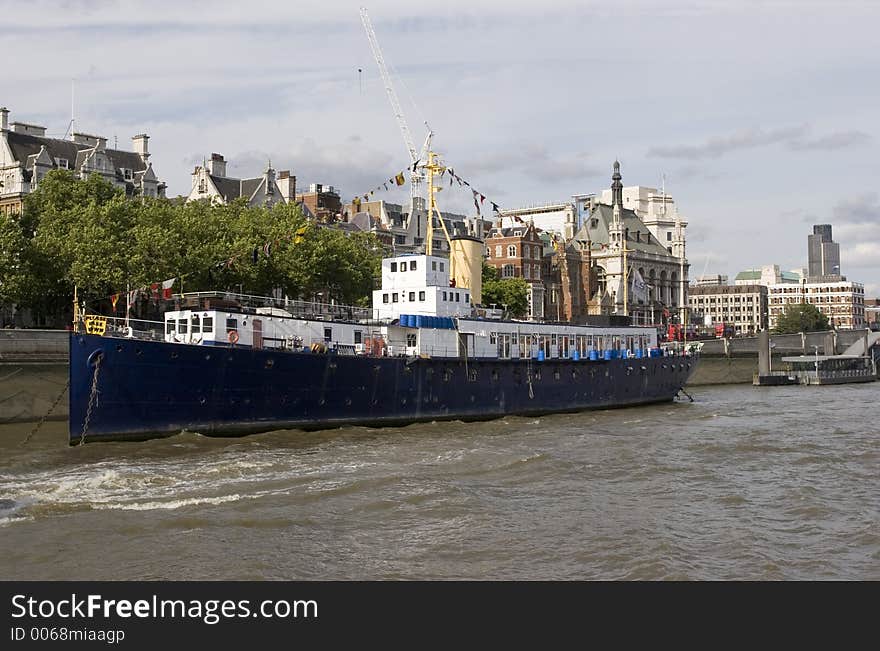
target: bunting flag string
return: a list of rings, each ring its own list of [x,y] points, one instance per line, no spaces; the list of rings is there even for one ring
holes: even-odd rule
[[[370,190],[361,194],[355,195],[351,202],[354,208],[355,212],[359,212],[363,197],[363,202],[369,202],[376,192],[381,191],[389,192],[389,186],[392,188],[403,186],[407,180],[403,171],[399,172]],[[406,169],[415,171],[420,161],[416,161],[412,166]]]
[[[458,175],[453,167],[447,167],[445,171],[449,171],[449,184],[452,188],[454,180],[458,182],[459,187],[467,186],[471,190],[477,215],[482,216],[481,206],[484,206],[487,196],[472,186],[470,182]],[[492,208],[492,212],[500,214],[500,204],[490,200],[490,204]]]

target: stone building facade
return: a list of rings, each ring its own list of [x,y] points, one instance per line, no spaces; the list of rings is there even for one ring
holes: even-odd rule
[[[22,122],[9,122],[9,110],[3,106],[0,110],[0,214],[20,214],[25,195],[35,190],[48,172],[59,169],[71,171],[77,178],[84,179],[95,173],[125,192],[127,197],[163,197],[167,186],[157,178],[151,163],[147,134],[138,134],[132,138],[133,152],[108,147],[106,137],[75,132],[70,140],[46,137],[46,127]]]
[[[690,286],[688,299],[694,325],[708,329],[720,324],[732,326],[735,335],[753,334],[768,328],[768,288],[760,284],[742,284],[738,285],[716,284]]]
[[[227,172],[228,161],[220,154],[212,153],[210,160],[205,161],[203,165],[195,167],[192,176],[191,192],[185,201],[209,200],[218,204],[226,204],[243,197],[250,206],[271,206],[281,202],[289,203],[295,199],[296,177],[285,170],[279,173],[277,179],[275,171],[269,163],[261,176],[243,179],[230,177]]]

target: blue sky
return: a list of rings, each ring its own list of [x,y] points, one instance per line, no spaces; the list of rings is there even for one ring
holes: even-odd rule
[[[692,274],[734,274],[741,269],[773,263],[788,269],[806,266],[806,239],[814,223],[832,223],[847,278],[865,283],[868,296],[880,296],[880,193],[877,182],[880,49],[875,46],[880,3],[866,2],[481,2],[402,3],[383,0],[366,4],[416,142],[422,143],[425,119],[435,131],[434,146],[465,180],[503,207],[528,205],[606,189],[615,157],[621,161],[625,185],[659,186],[661,175],[689,225],[688,252]],[[78,130],[104,135],[129,149],[132,134],[149,132],[154,167],[173,195],[189,192],[191,168],[213,152],[225,154],[233,174],[255,177],[270,159],[276,169],[291,169],[301,188],[315,182],[336,185],[345,200],[372,189],[404,167],[408,157],[359,19],[358,2],[116,2],[96,0],[0,2],[4,23],[0,41],[17,63],[5,69],[0,102],[11,109],[11,119],[45,124],[51,133],[64,134],[71,114],[71,78],[76,78],[74,111]],[[448,188],[439,196],[443,207],[464,212],[474,207],[470,193]],[[406,201],[405,190],[380,194],[392,201]]]

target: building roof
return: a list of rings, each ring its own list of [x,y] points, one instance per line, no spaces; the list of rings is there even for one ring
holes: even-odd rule
[[[665,256],[671,256],[668,251],[650,232],[648,228],[632,209],[622,208],[620,212],[624,228],[628,230],[627,248],[631,251],[636,251]],[[613,218],[613,207],[602,203],[596,205],[582,226],[574,236],[574,240],[590,241],[592,250],[599,250],[601,245],[610,243],[609,228]],[[635,235],[637,231],[640,235],[640,239],[636,242]],[[592,224],[596,220],[595,226]]]
[[[7,141],[15,159],[29,168],[33,163],[33,157],[39,154],[41,147],[45,146],[48,152],[56,165],[59,158],[67,159],[71,168],[77,168],[81,166],[91,152],[95,149],[92,145],[54,138],[50,138],[12,131],[6,131]],[[101,150],[108,158],[117,172],[117,176],[120,181],[124,180],[118,170],[123,168],[130,169],[133,173],[146,170],[147,166],[138,153],[106,148]]]
[[[762,273],[760,270],[746,270],[738,273],[735,278],[735,281],[755,281],[761,279]]]

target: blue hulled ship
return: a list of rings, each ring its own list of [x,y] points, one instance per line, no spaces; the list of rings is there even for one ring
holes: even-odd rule
[[[405,255],[382,260],[382,286],[373,293],[373,310],[358,310],[226,293],[184,294],[164,316],[164,323],[130,322],[95,316],[86,316],[70,339],[70,442],[155,438],[186,431],[222,436],[286,429],[320,429],[351,425],[401,425],[418,421],[491,419],[510,414],[535,415],[671,401],[684,387],[699,357],[660,349],[656,329],[626,325],[581,325],[505,320],[477,307],[482,242],[470,237],[453,238],[451,256]]]

